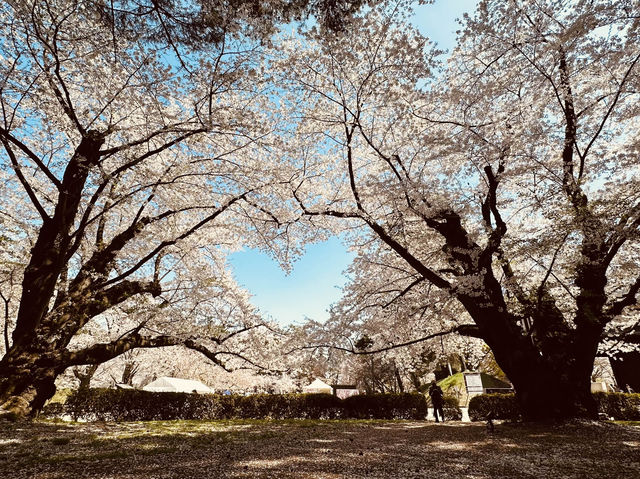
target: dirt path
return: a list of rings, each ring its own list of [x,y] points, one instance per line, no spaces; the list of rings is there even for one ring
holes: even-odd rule
[[[640,478],[640,428],[603,423],[557,426],[499,425],[494,434],[489,434],[483,424],[455,422],[442,425],[422,422],[354,421],[219,421],[213,422],[174,422],[79,424],[42,423],[22,424],[0,423],[0,478],[58,479],[67,478],[199,478],[445,478],[458,477],[481,478]]]

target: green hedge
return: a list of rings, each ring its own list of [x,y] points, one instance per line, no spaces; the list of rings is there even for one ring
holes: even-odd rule
[[[444,396],[444,403],[443,408],[445,420],[462,420],[462,410],[460,409],[458,399],[452,396]],[[433,407],[432,401],[428,397],[428,406]]]
[[[598,392],[593,394],[598,406],[598,411],[608,417],[617,420],[640,420],[640,394],[636,393],[632,394],[614,392],[610,393]]]
[[[128,421],[151,420],[264,418],[283,419],[293,418],[308,419],[372,418],[383,419],[425,419],[427,411],[427,405],[423,395],[415,394],[359,395],[342,400],[330,394],[296,394],[239,396],[233,395],[204,395],[181,393],[150,392],[135,390],[101,389],[90,389],[89,391],[75,392],[65,403],[65,413],[76,419],[107,421]]]
[[[444,396],[444,404],[443,408],[445,417],[445,420],[462,420],[462,411],[459,406],[457,398],[448,396]]]
[[[513,421],[518,420],[521,416],[519,405],[513,393],[507,394],[484,394],[472,397],[469,403],[468,411],[471,421],[480,421],[485,420],[490,412],[493,412],[493,419],[503,419]]]
[[[402,393],[400,394],[378,394],[356,395],[348,397],[342,401],[344,413],[344,417],[358,419],[422,419],[426,418],[428,410],[426,399],[422,394]]]
[[[485,420],[490,411],[493,411],[495,419],[517,420],[521,417],[520,408],[514,394],[483,394],[472,398],[469,404],[469,416],[472,421]],[[598,411],[603,414],[608,418],[612,418],[616,420],[640,420],[640,394],[616,393],[597,392],[593,394],[595,400],[598,406]]]

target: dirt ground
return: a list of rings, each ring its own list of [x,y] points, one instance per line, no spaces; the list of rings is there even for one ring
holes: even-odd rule
[[[199,478],[463,478],[640,478],[640,427],[607,423],[585,423],[556,426],[498,424],[494,433],[489,433],[484,424],[455,422],[440,424],[410,421],[168,421],[141,423],[0,423],[0,478],[58,479],[67,478]]]

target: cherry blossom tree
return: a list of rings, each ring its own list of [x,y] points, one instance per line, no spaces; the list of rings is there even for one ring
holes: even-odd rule
[[[238,20],[227,32],[222,18],[191,34],[204,36],[198,46],[176,31],[183,2],[89,2],[69,0],[19,0],[0,5],[0,130],[3,200],[1,219],[4,230],[1,285],[4,304],[5,353],[0,361],[0,405],[21,415],[38,410],[55,391],[54,379],[68,367],[99,364],[132,349],[181,345],[198,351],[220,366],[248,357],[247,349],[260,343],[254,330],[263,324],[227,271],[223,253],[245,245],[265,248],[285,263],[294,250],[289,240],[293,219],[282,182],[292,173],[277,162],[279,114],[270,91],[270,79],[263,57],[266,48],[257,35],[245,36]],[[86,329],[104,331],[109,340],[84,343],[75,339]],[[133,17],[158,31],[130,28]],[[206,36],[213,23],[219,34]]]
[[[439,364],[446,365],[453,356],[462,358],[460,362],[473,368],[484,354],[481,340],[450,333],[469,327],[469,320],[453,299],[425,283],[423,289],[414,284],[417,275],[392,253],[376,242],[377,248],[371,247],[371,238],[365,237],[364,248],[347,270],[350,280],[343,289],[343,298],[331,307],[329,319],[324,323],[308,320],[292,332],[293,340],[289,346],[293,354],[301,355],[297,369],[308,369],[335,382],[357,383],[370,392],[403,391],[413,389],[420,390]]]
[[[637,1],[500,1],[482,0],[475,15],[464,20],[458,48],[438,75],[431,74],[439,68],[427,39],[401,21],[402,3],[363,17],[352,26],[360,34],[330,39],[310,36],[291,39],[286,52],[305,50],[293,61],[284,81],[294,93],[291,100],[303,111],[296,135],[305,145],[296,147],[305,173],[291,183],[295,196],[307,216],[321,220],[335,219],[364,227],[375,236],[370,246],[393,253],[410,273],[401,284],[393,273],[389,286],[406,297],[427,285],[459,303],[470,323],[457,331],[484,339],[512,383],[527,419],[596,416],[596,407],[590,393],[590,378],[595,356],[613,327],[634,326],[623,318],[635,307],[640,281],[637,259],[640,216],[637,124],[640,47],[638,33]]]

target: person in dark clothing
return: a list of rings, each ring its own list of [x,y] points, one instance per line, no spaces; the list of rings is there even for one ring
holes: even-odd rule
[[[441,388],[437,385],[435,379],[431,384],[431,385],[428,391],[434,410],[435,421],[440,423],[438,413],[439,413],[442,420],[444,423],[444,416],[443,407],[444,403],[443,392]]]

